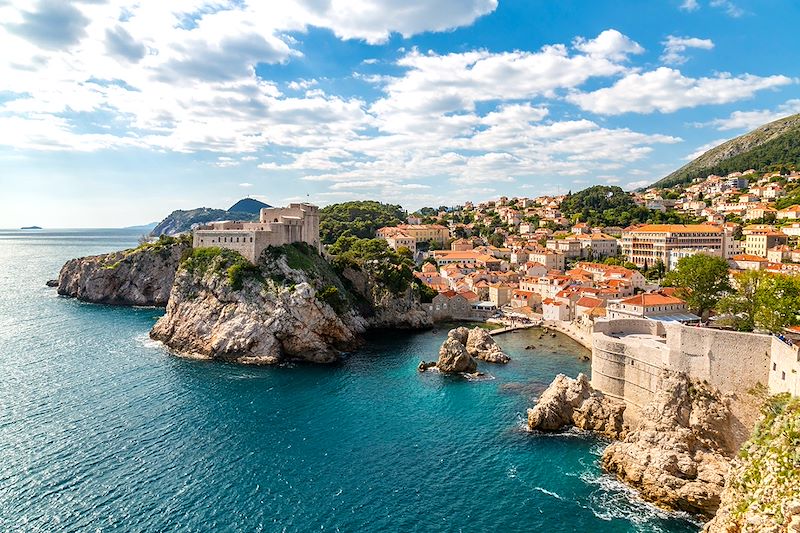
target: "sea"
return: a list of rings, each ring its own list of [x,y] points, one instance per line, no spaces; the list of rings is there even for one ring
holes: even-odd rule
[[[66,259],[136,246],[138,232],[123,230],[0,230],[0,531],[249,532],[691,532],[700,527],[688,517],[659,510],[637,498],[636,494],[600,470],[599,457],[606,443],[585,432],[542,434],[526,432],[525,412],[558,372],[573,376],[591,371],[586,350],[567,338],[540,338],[537,330],[504,334],[496,339],[513,360],[506,366],[482,364],[486,377],[475,380],[416,372],[418,361],[434,359],[448,328],[417,333],[374,331],[339,364],[324,367],[298,363],[275,367],[253,367],[178,358],[147,337],[162,308],[128,308],[89,304],[58,296],[45,282],[56,277]]]

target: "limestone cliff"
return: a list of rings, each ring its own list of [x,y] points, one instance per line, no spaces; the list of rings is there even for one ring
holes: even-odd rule
[[[547,389],[543,392],[535,406],[528,410],[528,426],[530,430],[556,431],[568,426],[574,426],[582,429],[591,430],[612,439],[624,437],[626,431],[623,422],[623,414],[625,407],[623,403],[607,397],[592,388],[587,377],[582,373],[574,380],[562,374],[558,375]]]
[[[800,532],[800,399],[791,399],[786,395],[779,395],[767,401],[763,410],[763,418],[757,426],[750,440],[745,443],[732,463],[717,515],[704,528],[704,533],[760,532],[769,533]]]
[[[367,272],[350,267],[343,270],[343,276],[349,283],[351,288],[362,298],[367,305],[362,311],[371,328],[416,329],[431,327],[433,323],[431,315],[423,310],[419,302],[419,298],[414,294],[411,288],[407,288],[399,294],[394,293],[374,280]]]
[[[64,264],[59,274],[57,288],[59,294],[77,298],[87,302],[117,305],[166,306],[181,258],[191,249],[191,240],[183,238],[170,238],[164,237],[155,242],[144,244],[134,249],[102,255],[73,259]]]
[[[639,425],[622,442],[615,442],[608,446],[602,457],[602,467],[637,489],[645,499],[663,507],[711,517],[718,508],[732,450],[727,443],[730,432],[730,412],[727,400],[717,391],[701,383],[693,383],[683,374],[664,371],[658,393],[652,402],[644,407]]]
[[[255,266],[233,251],[214,248],[197,249],[183,264],[176,277],[165,315],[157,322],[150,335],[177,352],[215,359],[258,364],[273,364],[289,359],[299,359],[320,363],[331,363],[356,346],[360,336],[368,327],[418,327],[427,323],[417,315],[421,308],[411,295],[398,295],[399,304],[388,295],[377,301],[368,299],[313,249],[302,243],[276,248],[269,248]],[[363,283],[373,291],[369,294],[382,295],[382,287],[367,278]]]
[[[151,332],[151,337],[162,342],[178,353],[243,363],[272,364],[291,358],[323,363],[335,362],[341,352],[354,346],[359,333],[364,331],[366,324],[352,311],[339,316],[330,305],[319,299],[317,291],[308,283],[301,283],[292,287],[270,287],[249,279],[241,290],[233,290],[222,276],[211,274],[202,275],[182,271],[178,275],[165,315],[158,321]]]

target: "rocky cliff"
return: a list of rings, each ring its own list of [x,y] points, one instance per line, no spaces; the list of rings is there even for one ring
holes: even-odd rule
[[[623,420],[624,404],[607,397],[592,388],[587,377],[581,373],[575,380],[560,373],[542,394],[534,407],[528,410],[528,426],[530,430],[556,431],[568,426],[594,431],[608,438],[615,439],[624,437],[626,432]]]
[[[433,323],[431,316],[420,307],[419,299],[410,288],[406,289],[399,294],[395,294],[377,282],[366,272],[352,268],[344,268],[342,277],[347,280],[351,289],[361,297],[367,305],[362,311],[368,323],[371,328],[416,329],[431,327]]]
[[[779,395],[768,400],[765,404],[762,418],[749,441],[742,446],[737,457],[733,460],[721,499],[721,504],[716,516],[704,527],[704,533],[755,532],[771,533],[800,532],[800,398],[790,399],[788,395]]]
[[[57,282],[58,293],[89,302],[116,305],[162,306],[167,304],[176,273],[182,257],[191,249],[191,240],[186,238],[170,238],[164,237],[155,242],[144,244],[134,249],[102,255],[79,258],[68,261],[61,269]]]
[[[401,303],[393,305],[390,297],[374,303],[358,291],[314,250],[302,243],[267,250],[257,265],[252,265],[235,252],[213,248],[197,249],[183,264],[176,277],[165,315],[159,320],[151,332],[151,337],[164,343],[176,352],[207,358],[257,364],[275,364],[290,358],[320,363],[333,362],[356,345],[360,334],[370,327],[418,327],[427,323],[419,317],[420,305],[400,294]],[[372,294],[381,294],[380,287],[367,279],[365,285],[374,288]],[[386,303],[387,308],[377,310],[372,306]]]
[[[560,374],[541,396],[535,406],[527,412],[529,429],[554,431],[569,425],[591,430],[615,440],[608,446],[602,456],[602,466],[621,480],[637,489],[643,498],[663,507],[709,517],[717,510],[733,450],[729,399],[707,385],[690,381],[685,374],[664,371],[657,394],[653,401],[643,407],[638,426],[631,430],[623,425],[624,404],[593,390],[584,374],[573,380]]]
[[[660,506],[705,516],[713,516],[718,507],[732,451],[728,443],[731,433],[728,400],[716,390],[702,383],[691,382],[685,374],[665,371],[656,398],[643,408],[640,423],[623,441],[612,443],[605,451],[602,458],[602,467],[637,489],[644,498]]]

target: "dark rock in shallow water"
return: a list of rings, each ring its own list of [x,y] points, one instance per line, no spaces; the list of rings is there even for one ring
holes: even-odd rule
[[[434,367],[438,364],[434,361],[428,362],[424,361],[420,361],[420,362],[417,368],[419,372],[424,372],[429,369]]]
[[[58,287],[59,283],[60,282],[56,279],[52,280],[48,280],[45,285],[48,287]]]

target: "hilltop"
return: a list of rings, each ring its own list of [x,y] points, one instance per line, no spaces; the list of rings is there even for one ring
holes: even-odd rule
[[[740,172],[750,169],[760,171],[769,170],[770,166],[795,165],[800,164],[800,113],[764,125],[744,135],[737,137],[710,150],[652,185],[656,188],[666,188],[688,183],[697,178],[704,178],[711,174],[724,175],[734,172]]]
[[[169,235],[176,235],[191,230],[194,225],[203,224],[214,221],[227,220],[253,221],[257,220],[261,209],[271,207],[267,204],[251,198],[245,198],[235,203],[228,210],[203,207],[189,210],[176,210],[171,213],[154,227],[151,233],[152,236]]]

